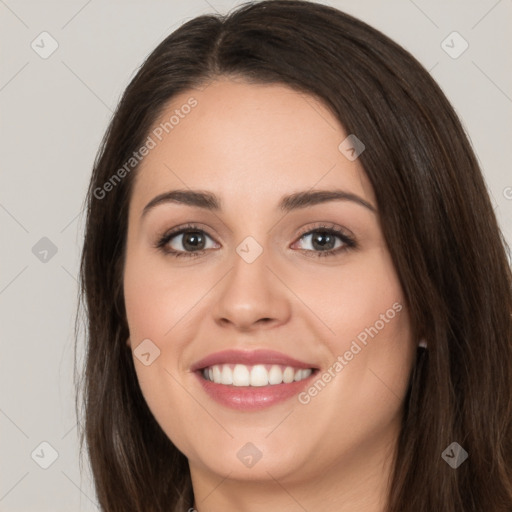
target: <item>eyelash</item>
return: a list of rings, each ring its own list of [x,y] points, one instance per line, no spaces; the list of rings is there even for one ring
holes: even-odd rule
[[[328,226],[324,224],[305,230],[299,235],[297,241],[305,236],[316,232],[320,232],[336,236],[342,241],[344,245],[335,249],[331,249],[324,251],[315,251],[303,249],[298,249],[308,254],[312,252],[316,255],[310,257],[320,257],[333,256],[346,251],[357,248],[357,244],[355,240],[344,233],[335,225]],[[179,235],[191,232],[198,232],[206,235],[211,238],[208,233],[196,225],[192,224],[188,224],[166,233],[158,239],[155,247],[168,255],[175,257],[198,257],[205,253],[208,249],[196,251],[179,251],[166,249],[165,246],[174,238]]]

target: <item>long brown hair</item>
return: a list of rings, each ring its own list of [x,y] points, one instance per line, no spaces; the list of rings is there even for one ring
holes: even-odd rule
[[[426,339],[429,350],[419,352],[404,405],[404,416],[390,487],[388,512],[427,512],[512,511],[512,279],[506,249],[481,172],[466,135],[452,107],[427,71],[404,49],[370,26],[331,7],[299,0],[278,0],[244,4],[226,16],[204,14],[186,23],[168,37],[151,53],[127,88],[108,129],[95,162],[87,197],[85,238],[81,263],[81,303],[87,315],[86,364],[77,405],[79,414],[85,414],[80,446],[86,440],[98,499],[103,510],[111,512],[188,510],[193,499],[188,463],[158,425],[141,394],[127,340],[129,334],[124,303],[122,283],[129,200],[136,166],[106,191],[104,186],[143,143],[156,119],[174,95],[204,85],[221,76],[243,78],[249,83],[280,83],[321,99],[350,134],[355,134],[367,147],[359,158],[375,191],[382,229],[407,301],[415,340]],[[455,470],[443,460],[442,453],[453,441],[461,445],[470,457]]]

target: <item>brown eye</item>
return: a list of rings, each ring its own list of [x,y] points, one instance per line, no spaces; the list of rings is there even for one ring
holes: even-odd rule
[[[157,243],[157,247],[166,253],[176,256],[198,256],[208,249],[216,248],[216,244],[210,236],[205,231],[194,226],[186,226],[165,234]],[[210,239],[210,245],[208,243]]]
[[[182,234],[181,244],[185,250],[189,251],[200,250],[204,249],[206,242],[206,238],[202,232],[196,231],[189,231]]]
[[[301,242],[299,249],[311,253],[315,256],[331,256],[356,247],[355,240],[348,236],[340,230],[332,227],[326,227],[320,226],[301,235],[300,240],[309,240],[305,243]]]

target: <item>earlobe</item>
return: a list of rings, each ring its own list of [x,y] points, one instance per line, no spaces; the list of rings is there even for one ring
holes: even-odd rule
[[[131,340],[129,336],[126,341],[126,345],[130,348],[131,348]]]

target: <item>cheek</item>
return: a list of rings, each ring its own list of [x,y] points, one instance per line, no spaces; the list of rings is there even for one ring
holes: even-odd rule
[[[138,382],[147,405],[155,418],[175,445],[181,450],[190,451],[193,447],[181,422],[175,418],[190,418],[198,415],[197,404],[183,389],[179,368],[180,356],[190,337],[190,333],[184,335],[184,329],[193,303],[197,301],[197,291],[191,282],[188,286],[175,278],[167,265],[165,269],[160,262],[134,250],[127,258],[124,275],[124,293],[130,340]],[[143,341],[147,344],[150,339],[149,351],[145,348],[144,352],[150,352],[150,364],[146,365],[136,354],[144,351],[136,349]]]
[[[318,405],[329,407],[329,403],[341,403],[344,407],[332,408],[334,421],[355,422],[354,429],[360,422],[354,418],[367,418],[371,410],[375,419],[391,418],[397,411],[401,401],[406,392],[415,353],[415,348],[410,335],[410,321],[399,280],[388,254],[385,250],[378,248],[354,260],[350,265],[335,272],[330,269],[325,278],[304,282],[301,294],[305,294],[308,285],[307,303],[331,333],[323,336],[330,353],[330,361],[326,361],[326,367],[331,369],[330,374],[325,376],[330,390],[325,394],[321,384],[317,386],[318,390],[311,389],[311,396],[304,396],[304,402],[314,398]],[[347,410],[352,412],[351,420],[344,415]]]
[[[162,349],[163,340],[168,340],[187,322],[194,305],[200,296],[204,293],[205,281],[195,277],[195,272],[189,272],[187,277],[183,277],[187,270],[179,269],[173,269],[165,259],[134,251],[127,259],[124,276],[124,295],[132,348],[146,338],[153,340]],[[180,339],[174,338],[173,343],[180,343]]]
[[[376,326],[379,332],[391,334],[392,331],[401,328],[399,317],[405,317],[396,310],[405,309],[403,295],[400,284],[389,255],[385,249],[378,247],[373,250],[357,254],[344,265],[337,267],[319,267],[312,276],[309,272],[298,272],[294,278],[294,290],[314,314],[314,323],[320,321],[329,330],[324,330],[326,340],[334,353],[338,354],[342,350],[348,349],[347,344],[361,334],[360,338],[364,340],[365,334],[369,336],[367,330]],[[394,339],[402,341],[403,337],[390,336]]]

